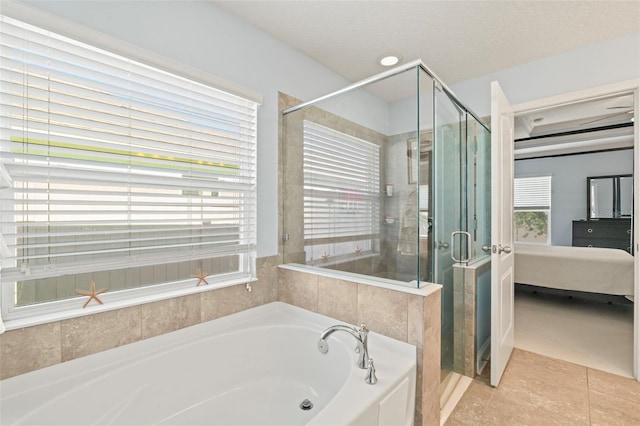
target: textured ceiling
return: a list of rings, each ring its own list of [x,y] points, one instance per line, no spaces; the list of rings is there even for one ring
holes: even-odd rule
[[[304,53],[353,82],[369,77],[383,71],[383,67],[377,64],[377,59],[387,52],[398,52],[406,63],[419,58],[448,85],[597,42],[640,31],[640,1],[437,1],[433,0],[399,1],[290,1],[211,1],[215,4]]]
[[[223,1],[209,0],[213,3],[298,50],[351,81],[356,82],[384,71],[377,59],[388,53],[400,54],[406,63],[420,58],[447,86],[466,80],[595,43],[640,31],[640,0],[628,1],[561,0],[548,1],[526,0],[487,0],[465,1],[420,0],[408,1],[395,0],[379,1],[357,0],[329,1],[299,0]],[[634,115],[633,101],[626,96],[540,111],[519,117],[515,124],[519,138],[628,122]],[[395,78],[367,87],[370,91],[390,102],[407,96],[406,90],[413,94],[413,85],[406,85],[407,89]],[[559,154],[588,150],[609,149],[610,145],[564,148],[566,138],[527,142],[527,149],[560,149]],[[623,134],[624,140],[613,148],[620,148],[634,142],[629,128],[611,130]],[[541,152],[520,154],[521,158],[531,158],[549,153]],[[602,138],[596,131],[592,138]],[[592,136],[580,136],[584,140]]]

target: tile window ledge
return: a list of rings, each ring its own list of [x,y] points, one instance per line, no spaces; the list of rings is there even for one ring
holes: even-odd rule
[[[183,288],[156,293],[139,295],[126,299],[122,299],[111,301],[106,301],[101,305],[97,304],[88,306],[84,309],[80,308],[31,316],[17,319],[4,320],[5,331],[9,331],[74,318],[106,312],[130,307],[179,297],[211,291],[242,284],[246,284],[257,281],[257,278],[249,278],[243,277],[235,279],[221,282],[215,282],[208,285]]]

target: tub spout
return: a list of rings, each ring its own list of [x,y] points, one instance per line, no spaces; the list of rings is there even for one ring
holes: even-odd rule
[[[368,348],[368,334],[369,330],[367,329],[365,324],[361,324],[360,328],[343,325],[337,325],[329,327],[323,331],[318,342],[318,348],[321,353],[327,353],[329,349],[326,339],[335,331],[343,331],[348,333],[354,337],[357,342],[357,346],[355,350],[358,354],[357,366],[362,369],[367,369],[369,357]]]

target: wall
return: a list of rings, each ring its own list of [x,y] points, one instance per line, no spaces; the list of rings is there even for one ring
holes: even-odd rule
[[[600,176],[618,174],[633,174],[633,161],[632,150],[606,152],[515,161],[514,177],[522,177],[548,175],[552,175],[551,224],[551,245],[557,245],[572,246],[572,220],[586,219],[587,197],[586,177],[591,176]]]
[[[481,116],[490,115],[490,83],[495,80],[499,82],[505,94],[513,105],[524,102],[631,79],[640,78],[640,32],[594,44],[493,73],[450,85],[452,90],[468,107]]]

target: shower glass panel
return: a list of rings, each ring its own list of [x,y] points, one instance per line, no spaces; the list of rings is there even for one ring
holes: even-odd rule
[[[419,276],[421,281],[434,282],[433,251],[434,181],[433,181],[435,160],[434,153],[434,104],[433,100],[435,80],[421,69],[418,74],[418,124],[419,152],[412,151],[413,166],[417,168],[417,190],[419,195],[418,212],[417,210],[419,228],[418,237],[418,243],[420,255],[419,262]]]
[[[490,215],[491,209],[491,146],[490,131],[471,115],[467,113],[467,153],[468,157],[467,166],[468,210],[469,214],[467,228],[471,230],[473,243],[471,247],[470,262],[479,261],[490,256],[491,235],[490,228],[491,219]]]
[[[441,366],[443,372],[453,371],[454,361],[454,276],[453,264],[468,257],[466,247],[468,236],[460,232],[466,232],[465,219],[466,213],[465,188],[461,183],[466,181],[465,177],[466,169],[461,167],[466,158],[462,134],[464,113],[442,90],[436,87],[435,92],[435,121],[434,140],[436,193],[435,198],[434,275],[436,282],[442,284],[441,301],[442,305]]]
[[[283,249],[284,261],[366,275],[413,287],[426,280],[430,269],[429,246],[431,153],[429,132],[422,134],[417,123],[420,108],[425,117],[424,127],[432,127],[432,78],[416,67],[355,89],[334,95],[283,115],[283,146],[284,166],[282,178],[284,192],[282,222],[284,233]],[[419,80],[426,89],[416,94]]]

